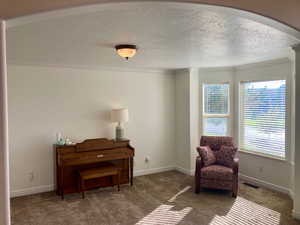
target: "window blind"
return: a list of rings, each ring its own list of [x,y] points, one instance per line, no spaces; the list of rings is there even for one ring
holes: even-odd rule
[[[204,84],[204,114],[228,114],[228,106],[229,88],[229,84]]]
[[[240,139],[241,149],[257,153],[260,153],[277,157],[285,158],[285,138],[286,106],[286,80],[273,80],[275,81],[251,82],[244,82],[241,86],[241,100],[242,106],[241,110]]]
[[[228,128],[229,106],[229,84],[204,84],[203,87],[203,132],[204,135],[219,136],[224,136],[228,134]]]

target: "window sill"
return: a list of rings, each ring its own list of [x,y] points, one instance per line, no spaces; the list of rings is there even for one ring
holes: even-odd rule
[[[240,149],[238,152],[244,153],[257,156],[260,157],[262,157],[270,159],[277,160],[283,162],[288,162],[286,158],[278,157],[274,156],[261,153],[257,152],[247,151],[249,150]]]

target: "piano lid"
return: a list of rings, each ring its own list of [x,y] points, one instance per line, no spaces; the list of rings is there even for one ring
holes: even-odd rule
[[[104,138],[99,138],[97,139],[88,139],[80,143],[77,143],[75,146],[77,152],[92,151],[96,150],[115,149],[113,148],[127,147],[129,144],[129,140],[125,140],[119,141],[111,140]]]

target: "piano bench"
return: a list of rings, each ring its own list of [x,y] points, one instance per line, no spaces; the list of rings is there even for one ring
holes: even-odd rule
[[[104,167],[88,169],[80,170],[79,173],[79,184],[80,190],[82,194],[82,198],[85,198],[85,181],[92,179],[95,179],[103,177],[113,176],[117,176],[117,179],[118,191],[120,191],[120,178],[121,172],[120,168],[118,168],[114,166],[106,166],[108,167]]]

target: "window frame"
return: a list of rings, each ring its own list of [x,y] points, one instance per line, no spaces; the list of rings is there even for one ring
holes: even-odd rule
[[[202,105],[201,109],[202,117],[202,134],[205,135],[205,122],[204,122],[206,118],[227,118],[227,124],[226,122],[227,127],[227,131],[225,135],[223,136],[226,136],[230,135],[231,131],[231,126],[230,128],[231,122],[231,86],[230,82],[226,81],[227,82],[203,82],[202,85]],[[226,114],[209,114],[205,113],[205,95],[204,86],[207,85],[224,85],[227,84],[228,86],[228,104],[227,109],[228,107],[228,113]]]
[[[289,155],[289,143],[287,143],[291,140],[288,138],[289,133],[290,121],[290,99],[289,101],[290,95],[290,88],[289,79],[286,77],[272,77],[274,78],[269,77],[271,78],[262,79],[240,80],[238,83],[238,97],[239,101],[238,108],[238,136],[239,150],[240,152],[249,154],[277,160],[284,161],[288,161]],[[285,150],[285,157],[282,157],[270,154],[243,149],[241,145],[242,141],[241,139],[243,136],[243,129],[241,129],[242,119],[243,119],[244,105],[243,99],[244,95],[243,90],[243,84],[253,82],[263,82],[274,81],[278,81],[280,80],[284,80],[286,85],[285,96]]]

